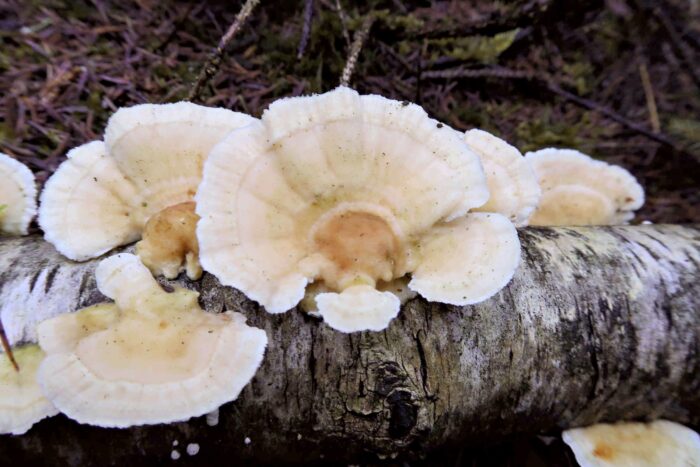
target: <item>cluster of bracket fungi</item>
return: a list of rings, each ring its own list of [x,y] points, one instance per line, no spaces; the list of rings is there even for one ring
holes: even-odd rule
[[[461,306],[485,301],[507,285],[521,260],[518,226],[606,225],[627,223],[644,201],[644,191],[629,172],[572,150],[551,148],[524,154],[495,135],[476,129],[461,133],[431,118],[419,106],[341,87],[325,94],[282,99],[271,104],[260,119],[221,108],[209,108],[186,102],[158,105],[146,104],[118,110],[109,120],[103,138],[71,150],[42,191],[37,218],[46,238],[61,254],[74,261],[86,261],[138,240],[134,254],[120,253],[101,260],[95,273],[99,291],[114,301],[47,319],[37,326],[38,344],[14,343],[14,367],[8,358],[0,366],[0,432],[22,434],[40,419],[61,412],[81,423],[112,427],[173,422],[203,415],[236,398],[261,364],[267,343],[265,331],[245,325],[245,317],[233,311],[213,315],[199,308],[197,293],[182,288],[166,293],[153,277],[175,278],[184,271],[191,280],[199,280],[204,269],[275,314],[299,307],[340,332],[381,331],[398,315],[402,303],[418,294],[427,300]],[[0,229],[8,234],[24,235],[36,211],[36,189],[31,171],[9,156],[1,155],[0,206]],[[677,425],[642,426],[676,440]],[[574,430],[565,437],[583,447],[578,460],[585,459],[586,436]]]

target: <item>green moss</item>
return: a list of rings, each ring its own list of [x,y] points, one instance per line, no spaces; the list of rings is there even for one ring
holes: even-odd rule
[[[587,94],[591,91],[593,80],[593,68],[592,66],[583,55],[579,55],[574,62],[564,64],[562,70],[566,77],[575,88],[579,95],[583,95]]]
[[[589,113],[585,113],[579,121],[572,123],[559,118],[553,118],[550,112],[547,108],[539,118],[529,120],[521,122],[516,128],[517,146],[524,152],[550,147],[574,148],[590,154],[602,130],[592,122]]]
[[[674,117],[668,121],[668,132],[672,135],[690,152],[700,155],[700,121],[694,119]]]
[[[375,10],[373,14],[377,21],[381,22],[381,27],[395,31],[401,31],[408,34],[421,32],[425,25],[425,21],[411,14],[405,15],[397,15],[395,11],[384,9],[379,10]],[[364,17],[357,17],[350,20],[348,26],[353,30],[359,29],[362,25],[364,21]]]
[[[427,39],[428,51],[432,60],[446,56],[460,60],[467,61],[473,61],[486,64],[495,63],[499,56],[509,48],[513,43],[518,33],[518,29],[514,29],[506,32],[499,33],[493,36],[472,36],[453,38]]]
[[[300,61],[297,57],[297,50],[300,39],[299,35],[281,34],[277,31],[263,31],[253,61],[264,70],[270,81],[275,83],[273,97],[286,96],[293,88],[288,76],[296,76],[308,83],[305,92],[319,92],[327,90],[337,85],[338,80],[344,66],[346,58],[346,46],[342,37],[342,25],[336,13],[324,10],[315,19],[310,32],[309,40],[304,57]],[[301,27],[291,30],[298,33],[302,32]]]
[[[0,143],[1,143],[7,140],[14,138],[14,130],[11,125],[7,122],[0,122]]]

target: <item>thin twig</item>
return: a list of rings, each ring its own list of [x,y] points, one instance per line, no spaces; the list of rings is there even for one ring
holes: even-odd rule
[[[335,4],[337,13],[341,22],[342,30],[344,38],[348,47],[350,46],[351,42],[350,36],[348,30],[347,23],[348,25],[348,19],[346,14],[339,0],[335,0]]]
[[[307,46],[310,34],[311,29],[311,25],[313,17],[313,12],[314,0],[306,0],[305,4],[304,17],[304,22],[302,31],[302,35],[299,43],[297,55],[297,59],[301,59]]]
[[[647,67],[645,63],[642,60],[639,64],[639,72],[643,88],[651,126],[654,133],[659,133],[661,129],[660,122],[654,92]]]
[[[201,9],[201,4],[192,3],[187,6],[183,12],[179,17],[174,23],[165,39],[160,42],[154,49],[156,51],[160,51],[164,49],[170,43],[186,20],[187,21],[191,16],[190,15],[194,15],[193,8],[196,6]]]
[[[411,65],[404,57],[395,51],[394,51],[392,47],[383,42],[379,42],[379,46],[382,50],[382,51],[386,53],[396,60],[400,64],[401,64],[406,71],[410,73],[415,73],[416,67]]]
[[[532,73],[499,67],[478,69],[465,69],[460,67],[457,68],[433,71],[426,71],[421,73],[421,79],[444,79],[467,78],[478,78],[487,77],[507,79],[532,79]]]
[[[188,96],[188,100],[192,101],[198,99],[202,88],[206,82],[214,76],[218,71],[224,53],[227,46],[239,31],[249,16],[260,2],[260,0],[247,0],[244,4],[231,25],[220,40],[216,48],[210,56],[200,73]]]
[[[408,9],[404,3],[400,0],[393,0],[394,5],[402,14],[406,14],[408,13]]]
[[[644,126],[632,121],[603,105],[591,100],[584,98],[565,90],[548,78],[537,77],[530,73],[499,67],[482,69],[464,69],[460,68],[435,71],[428,71],[421,74],[422,78],[431,79],[480,78],[486,77],[529,81],[538,84],[553,93],[581,107],[598,112],[615,121],[625,127],[650,139],[666,145],[681,153],[689,155],[697,160],[697,156],[680,147],[666,135],[660,132],[653,132]]]
[[[652,11],[662,25],[666,30],[675,47],[682,55],[688,71],[694,79],[697,86],[700,86],[700,72],[697,67],[697,65],[692,52],[689,47],[683,40],[681,36],[673,25],[672,21],[662,8],[656,6]]]
[[[629,120],[623,116],[596,102],[582,98],[574,94],[563,89],[554,83],[548,82],[546,85],[547,89],[573,103],[590,110],[596,111],[619,123],[627,128],[645,136],[650,139],[669,146],[677,151],[685,153],[686,151],[679,147],[668,137],[661,133],[655,133],[644,127],[644,126]]]
[[[0,322],[0,341],[3,349],[5,353],[15,370],[15,371],[19,372],[20,368],[14,357],[12,350],[6,335],[1,320]]]
[[[371,27],[375,20],[374,15],[370,14],[365,19],[360,29],[354,34],[354,38],[350,48],[350,53],[341,76],[340,83],[341,86],[348,86],[358,59],[362,48],[369,34]]]

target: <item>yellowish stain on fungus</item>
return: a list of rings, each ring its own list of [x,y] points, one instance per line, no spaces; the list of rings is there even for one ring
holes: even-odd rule
[[[217,333],[228,323],[229,318],[223,315],[209,315],[201,312],[197,302],[197,293],[184,289],[178,289],[171,293],[155,291],[140,298],[131,309],[119,310],[115,304],[99,305],[78,311],[76,317],[84,333],[76,348],[76,354],[87,367],[101,378],[108,380],[147,383],[160,383],[182,380],[195,375],[205,367],[214,351],[217,340],[212,334]]]
[[[598,459],[606,464],[625,465],[633,465],[642,462],[646,465],[664,465],[669,453],[682,452],[687,448],[669,432],[653,424],[632,423],[628,425],[602,425],[587,428],[588,432],[586,436],[590,438],[592,457]]]
[[[597,444],[592,454],[596,457],[607,461],[612,459],[614,456],[614,449],[609,445],[603,442]]]
[[[185,202],[165,208],[150,218],[146,224],[142,239],[137,245],[137,253],[144,264],[155,274],[162,274],[169,278],[176,278],[184,262],[189,277],[195,280],[201,277],[202,271],[198,261],[199,249],[196,233],[196,227],[199,217],[195,212],[195,202]]]
[[[385,221],[380,217],[372,214],[361,212],[348,212],[335,216],[328,220],[315,232],[314,240],[320,252],[334,263],[337,269],[337,273],[341,275],[358,273],[365,274],[375,279],[393,276],[395,259],[400,256],[401,244]]]

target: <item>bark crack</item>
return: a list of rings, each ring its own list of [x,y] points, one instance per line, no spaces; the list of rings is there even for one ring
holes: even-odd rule
[[[597,344],[597,337],[593,321],[592,312],[590,308],[585,311],[586,319],[590,336],[590,361],[593,371],[592,384],[588,396],[588,400],[591,401],[595,400],[600,377],[600,372],[597,351],[598,353]]]
[[[417,348],[419,358],[420,362],[420,367],[419,369],[421,377],[423,390],[425,395],[429,400],[432,396],[428,389],[428,367],[426,359],[425,351],[422,344],[420,337],[421,329],[416,334],[414,338]]]
[[[56,275],[60,269],[60,265],[57,265],[52,268],[51,269],[47,275],[45,283],[44,292],[48,293],[53,285]]]

